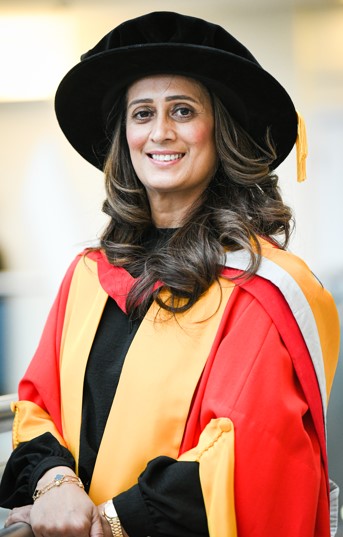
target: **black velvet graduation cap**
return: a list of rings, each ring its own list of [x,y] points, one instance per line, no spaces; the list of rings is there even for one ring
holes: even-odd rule
[[[278,81],[265,71],[249,51],[222,27],[200,19],[171,12],[154,12],[125,22],[112,30],[92,49],[81,57],[80,63],[70,70],[61,82],[56,93],[55,108],[59,123],[70,144],[88,161],[102,170],[111,139],[113,128],[110,119],[111,111],[118,95],[134,81],[142,77],[157,74],[176,74],[193,78],[200,81],[220,98],[230,113],[258,144],[264,147],[267,126],[271,128],[271,134],[278,153],[272,167],[276,168],[288,155],[296,141],[298,119],[292,100]]]

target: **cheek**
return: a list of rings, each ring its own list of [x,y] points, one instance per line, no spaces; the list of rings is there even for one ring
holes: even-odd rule
[[[200,150],[208,150],[212,151],[215,146],[214,139],[214,132],[213,127],[209,129],[209,125],[198,125],[197,128],[193,129],[188,133],[188,137],[192,145],[196,146]]]
[[[126,129],[126,137],[128,145],[130,152],[141,149],[145,142],[146,137],[143,132],[139,129],[130,127],[128,126]]]
[[[205,167],[212,174],[216,166],[217,158],[217,154],[215,142],[213,133],[209,133],[207,128],[202,130],[198,132],[196,143],[197,151],[196,150],[199,160],[199,164],[201,163],[202,167]]]
[[[193,139],[195,144],[198,161],[199,164],[205,173],[211,175],[213,174],[216,168],[217,164],[217,153],[213,129],[208,130],[208,126],[204,126],[201,128],[197,129],[197,132]]]

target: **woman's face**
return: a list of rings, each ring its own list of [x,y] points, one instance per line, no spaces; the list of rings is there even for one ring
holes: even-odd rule
[[[138,177],[146,189],[150,203],[157,198],[168,196],[177,197],[179,201],[185,200],[188,204],[197,199],[209,183],[215,171],[217,158],[214,137],[214,123],[211,99],[206,89],[194,80],[180,76],[159,75],[143,78],[131,85],[127,94],[127,112],[126,135],[133,166]]]

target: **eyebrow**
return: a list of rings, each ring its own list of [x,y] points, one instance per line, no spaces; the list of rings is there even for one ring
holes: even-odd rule
[[[187,95],[170,95],[172,96],[167,96],[165,99],[166,102],[168,102],[176,100],[186,100],[194,103],[198,103],[199,101]],[[143,99],[138,99],[131,101],[132,102],[128,105],[128,109],[129,108],[134,105],[139,104],[143,104],[152,103],[155,101],[151,98],[141,98]]]

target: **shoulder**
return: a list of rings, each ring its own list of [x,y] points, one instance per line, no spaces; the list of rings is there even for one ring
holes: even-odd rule
[[[109,262],[105,254],[101,249],[97,248],[86,248],[78,254],[76,256],[70,265],[67,271],[66,275],[73,279],[78,278],[84,274],[92,275],[98,277],[102,274],[108,271],[115,269]]]
[[[307,290],[311,293],[323,288],[323,286],[310,269],[303,259],[287,250],[283,250],[267,240],[260,239],[261,255],[261,264],[256,274],[272,282],[279,287],[286,287],[290,285],[292,280],[297,285],[305,292]],[[227,252],[225,256],[225,266],[227,267],[245,271],[248,265],[250,259],[247,251],[240,250],[233,252]]]
[[[274,297],[281,294],[284,301],[292,313],[305,341],[313,361],[321,388],[323,399],[325,399],[325,391],[329,394],[337,362],[339,349],[339,320],[337,310],[331,295],[322,285],[302,259],[288,251],[281,250],[265,240],[261,239],[261,262],[255,277],[242,284],[259,299],[266,309],[272,310],[275,302]],[[239,251],[226,253],[225,268],[228,278],[232,271],[240,272],[245,270],[248,264],[248,252]]]
[[[62,285],[66,285],[70,288],[76,287],[83,288],[87,293],[89,290],[88,286],[103,286],[103,281],[107,281],[109,273],[112,278],[117,269],[117,268],[110,264],[104,252],[100,249],[90,248],[86,248],[77,255],[69,266]]]
[[[290,252],[279,248],[265,240],[261,239],[260,243],[261,247],[261,262],[256,275],[263,279],[267,288],[267,282],[271,282],[275,287],[279,289],[293,311],[297,310],[304,307],[310,307],[316,318],[320,313],[319,309],[336,318],[337,312],[332,298],[330,294],[324,287],[308,266],[301,258]],[[245,271],[249,261],[249,254],[245,251],[241,250],[236,252],[226,252],[225,264],[226,270],[234,269],[240,271]],[[261,281],[260,285],[264,285]]]
[[[283,250],[264,240],[261,240],[261,249],[262,259],[261,266],[262,272],[266,275],[270,275],[270,279],[277,282],[282,281],[292,281],[301,288],[304,293],[308,298],[312,295],[317,293],[322,294],[324,288],[320,281],[302,258],[287,250]]]
[[[101,260],[102,254],[100,250],[86,249],[77,254],[71,262],[66,270],[60,285],[58,294],[56,300],[59,303],[65,308],[66,302],[70,300],[70,295],[75,287],[82,287],[87,291],[88,282],[91,280],[97,284],[99,284],[98,271],[98,264]]]

